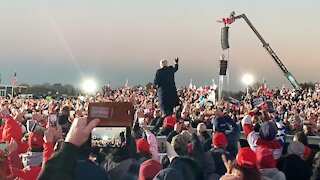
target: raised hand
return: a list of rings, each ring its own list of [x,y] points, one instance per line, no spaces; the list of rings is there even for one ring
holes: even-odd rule
[[[53,142],[54,140],[55,132],[54,127],[49,126],[45,132],[44,133],[44,139],[43,137],[45,143],[49,142]]]
[[[227,173],[230,174],[231,174],[232,166],[232,161],[231,160],[227,160],[226,156],[223,154],[222,153],[221,157],[225,166],[227,170]]]
[[[175,63],[178,63],[179,62],[179,58],[177,58],[179,57],[175,58]]]
[[[91,133],[92,129],[98,125],[100,121],[100,119],[95,119],[90,122],[87,125],[87,118],[83,117],[79,118],[76,118],[73,122],[65,140],[65,142],[68,142],[75,145],[76,146],[80,147],[81,145],[85,143],[88,138],[90,133]]]

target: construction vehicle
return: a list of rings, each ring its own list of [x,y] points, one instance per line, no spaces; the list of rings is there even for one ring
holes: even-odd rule
[[[273,59],[277,64],[284,74],[284,76],[288,79],[292,86],[296,89],[300,89],[300,85],[299,84],[293,76],[288,70],[285,66],[281,61],[280,59],[272,49],[268,43],[266,42],[253,25],[249,20],[245,14],[243,14],[235,16],[235,12],[232,12],[229,17],[221,19],[225,26],[228,34],[228,25],[231,24],[237,19],[243,18],[255,34],[259,39],[262,42],[263,46],[271,56]],[[223,47],[223,49],[228,48],[229,48],[229,45],[226,46],[228,47]]]

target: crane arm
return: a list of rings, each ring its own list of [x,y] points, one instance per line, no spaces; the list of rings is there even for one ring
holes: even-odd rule
[[[301,88],[299,84],[293,76],[288,70],[270,46],[263,38],[253,25],[246,16],[245,14],[237,15],[239,16],[234,16],[235,13],[233,11],[230,15],[230,24],[232,23],[237,19],[243,18],[255,34],[259,39],[262,42],[263,46],[271,56],[276,63],[282,71],[291,84],[297,89]]]

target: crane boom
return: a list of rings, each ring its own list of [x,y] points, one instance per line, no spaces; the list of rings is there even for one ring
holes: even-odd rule
[[[262,42],[263,46],[271,56],[276,63],[283,72],[285,76],[289,81],[295,89],[300,89],[300,85],[299,84],[293,76],[288,70],[270,46],[263,38],[256,29],[253,25],[249,20],[245,14],[237,15],[239,16],[234,16],[235,13],[233,11],[230,15],[230,24],[232,23],[237,19],[243,18],[255,34],[259,39]]]

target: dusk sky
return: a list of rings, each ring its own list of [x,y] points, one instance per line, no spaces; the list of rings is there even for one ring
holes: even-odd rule
[[[180,57],[180,68],[176,75],[177,86],[187,86],[191,78],[196,86],[210,84],[213,77],[218,83],[219,55],[229,51],[222,51],[220,41],[220,32],[223,25],[215,21],[228,16],[234,10],[236,15],[245,13],[264,38],[271,46],[289,70],[299,82],[319,81],[320,54],[319,50],[320,38],[319,34],[320,20],[318,12],[320,5],[320,1],[316,0],[303,1],[299,0],[271,0],[265,1],[241,0],[167,0],[155,1],[149,0],[121,1],[99,0],[30,0],[26,1],[14,0],[1,0],[0,5],[0,71],[3,84],[10,84],[15,70],[17,72],[18,83],[41,84],[45,82],[54,83],[69,83],[79,87],[84,78],[95,78],[101,85],[110,81],[112,85],[124,85],[128,78],[131,85],[148,83],[153,81],[155,72],[159,67],[159,60],[166,58],[172,65],[175,57]],[[253,74],[256,81],[261,81],[264,77],[270,87],[280,86],[284,83],[289,84],[260,42],[242,18],[230,26],[229,72],[230,76],[229,84],[223,89],[230,90],[244,90],[244,86],[241,81],[242,74],[249,73]]]

